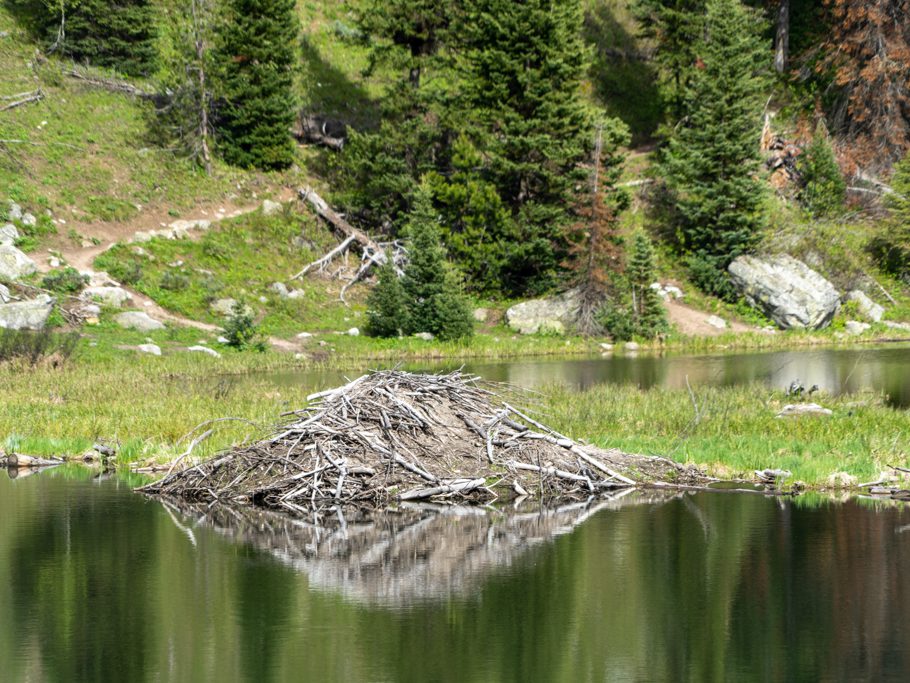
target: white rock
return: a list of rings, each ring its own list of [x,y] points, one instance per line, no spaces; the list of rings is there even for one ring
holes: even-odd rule
[[[887,321],[883,321],[883,324],[890,329],[905,331],[910,331],[910,323],[904,322]]]
[[[841,471],[832,473],[826,480],[826,485],[833,488],[853,488],[857,486],[860,480],[855,476]]]
[[[570,290],[560,295],[545,299],[534,299],[517,304],[506,311],[505,320],[511,329],[522,334],[534,334],[541,331],[541,326],[546,322],[555,322],[560,324],[563,328],[574,323],[580,306],[580,298],[577,290]]]
[[[625,343],[623,347],[625,351],[632,351],[632,352],[640,350],[640,345],[634,341],[630,341]]]
[[[863,292],[859,290],[851,290],[845,297],[847,301],[852,301],[856,302],[857,306],[864,317],[873,322],[880,322],[884,314],[885,310],[882,306],[873,301]]]
[[[112,279],[107,272],[101,271],[83,271],[80,273],[88,278],[88,286],[95,287],[109,286],[120,287],[119,283]]]
[[[280,282],[274,282],[269,286],[269,290],[273,292],[277,295],[282,299],[287,298],[289,293],[287,287],[284,283]]]
[[[704,321],[709,325],[718,329],[727,329],[727,322],[723,319],[715,315],[711,315]]]
[[[274,215],[281,211],[282,207],[282,204],[277,202],[266,199],[262,203],[262,211],[263,215],[268,216]]]
[[[227,317],[234,315],[234,306],[238,303],[236,299],[228,298],[215,300],[210,306],[211,312]],[[252,315],[253,313],[252,309],[248,306],[243,306],[243,312],[248,315]]]
[[[207,231],[211,226],[211,221],[203,219],[189,220],[181,220],[172,221],[169,225],[172,234],[177,233],[184,237],[187,236],[188,231]]]
[[[413,335],[413,337],[421,339],[425,341],[433,341],[435,338],[433,334],[428,332],[418,332]]]
[[[200,345],[196,345],[187,348],[187,352],[191,352],[204,353],[211,356],[219,359],[222,355],[213,349]]]
[[[9,219],[14,221],[21,220],[23,216],[23,209],[16,203],[10,200],[8,215]]]
[[[116,308],[120,308],[132,302],[132,297],[130,293],[121,287],[109,286],[90,286],[83,290],[79,297],[84,301],[93,301],[98,300],[104,305]]]
[[[265,296],[260,296],[259,298],[258,296],[258,301],[263,304],[265,304],[268,302],[268,298]]]
[[[0,304],[7,303],[11,301],[11,297],[10,292],[8,288],[2,284],[0,284]]]
[[[224,336],[218,336],[216,339],[217,342],[223,344],[227,344],[229,343],[229,339]]]
[[[15,330],[43,330],[52,311],[54,301],[50,296],[42,295],[34,299],[20,302],[0,304],[0,328]]]
[[[777,415],[777,417],[821,416],[829,416],[833,414],[831,410],[814,403],[802,403],[800,404],[787,404]]]
[[[599,344],[600,348],[604,351],[612,351],[614,347],[611,343],[604,342]]]
[[[60,259],[54,256],[48,257],[48,264],[50,268],[58,268],[62,265]]]
[[[476,308],[473,312],[473,317],[475,321],[481,323],[485,323],[489,316],[489,310],[486,308]]]
[[[157,356],[161,356],[162,354],[161,348],[157,345],[152,343],[143,344],[136,347],[140,352]]]
[[[848,334],[855,336],[861,335],[872,327],[869,323],[850,320],[845,322],[845,329]]]
[[[0,227],[0,246],[11,246],[20,238],[20,234],[16,226],[11,223],[7,223]]]
[[[347,331],[347,335],[349,336],[356,337],[360,335],[360,330],[356,327],[352,327]]]
[[[166,328],[163,323],[150,317],[147,313],[139,311],[129,311],[114,316],[114,321],[121,327],[127,329],[133,329],[144,332],[148,332]]]
[[[33,214],[29,213],[24,213],[21,219],[21,222],[24,226],[29,227],[35,227],[37,224],[37,218]]]
[[[306,291],[301,289],[294,289],[289,291],[287,298],[293,300],[304,298],[306,297]]]
[[[37,269],[35,262],[20,250],[11,245],[0,246],[0,281],[14,282],[21,278],[34,273]]]
[[[101,312],[101,307],[95,304],[83,304],[79,309],[82,313],[84,315],[88,317],[92,316],[97,317]]]
[[[301,339],[305,339],[313,337],[313,334],[308,332],[302,332],[298,334],[297,333],[296,338]]]
[[[134,243],[146,243],[151,241],[155,235],[154,231],[139,231],[134,233],[130,241]]]

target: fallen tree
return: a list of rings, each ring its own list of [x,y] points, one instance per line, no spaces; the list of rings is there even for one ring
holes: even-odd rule
[[[346,303],[344,296],[349,287],[366,277],[374,267],[382,266],[391,257],[400,277],[407,256],[406,251],[401,241],[376,242],[365,233],[349,224],[343,216],[332,210],[326,201],[310,187],[297,190],[301,200],[309,204],[318,216],[325,220],[342,239],[341,243],[291,277],[291,280],[296,280],[313,271],[324,272],[335,259],[346,256],[350,249],[355,249],[360,252],[361,258],[359,266],[353,273],[346,272],[346,268],[337,269],[334,275],[348,280],[340,292],[341,301]]]
[[[697,471],[660,458],[631,455],[582,445],[550,429],[495,394],[477,378],[456,372],[448,375],[415,374],[394,370],[367,374],[342,387],[312,395],[307,409],[287,414],[290,419],[271,436],[170,475],[141,491],[195,501],[253,505],[308,513],[315,509],[348,505],[379,508],[397,502],[435,499],[488,503],[502,496],[532,496],[544,501],[574,499],[657,480],[703,484],[706,478]]]

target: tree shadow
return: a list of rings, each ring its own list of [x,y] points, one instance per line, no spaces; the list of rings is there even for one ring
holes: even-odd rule
[[[619,118],[629,126],[632,136],[632,144],[636,146],[650,142],[662,118],[662,104],[657,82],[657,70],[651,59],[650,52],[615,15],[615,9],[603,2],[585,10],[583,37],[594,53],[590,73],[595,97],[609,115]]]

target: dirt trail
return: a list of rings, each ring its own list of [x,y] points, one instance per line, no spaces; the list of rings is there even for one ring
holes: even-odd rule
[[[220,202],[208,202],[200,204],[186,214],[176,217],[169,214],[166,207],[143,212],[128,221],[110,222],[71,222],[58,226],[60,234],[50,247],[61,254],[64,262],[81,271],[93,270],[93,262],[98,256],[119,243],[130,242],[137,233],[163,230],[176,221],[189,221],[208,220],[214,224],[226,219],[253,212],[261,208],[261,200],[253,204],[238,204],[228,200]],[[290,200],[296,195],[290,188],[281,188],[274,200],[284,203]],[[38,261],[38,269],[45,273],[50,269],[46,257]],[[69,231],[75,231],[82,239],[79,243],[68,237]]]
[[[669,321],[683,334],[691,336],[716,336],[730,332],[734,333],[754,331],[758,328],[751,327],[740,322],[727,320],[727,325],[726,329],[720,329],[706,322],[711,314],[672,299],[665,302]]]

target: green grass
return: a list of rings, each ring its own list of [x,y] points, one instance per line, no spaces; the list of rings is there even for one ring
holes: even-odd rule
[[[777,413],[788,401],[782,393],[758,385],[743,387],[696,387],[693,394],[699,417],[696,421],[693,399],[686,390],[651,389],[645,392],[628,386],[602,386],[579,393],[556,387],[544,392],[543,406],[544,420],[562,432],[600,446],[653,455],[662,455],[681,462],[706,466],[710,472],[722,478],[741,477],[753,479],[752,470],[768,468],[791,470],[790,483],[800,480],[812,486],[824,486],[831,473],[846,472],[861,482],[875,480],[888,465],[907,466],[910,455],[910,423],[906,412],[888,407],[880,395],[866,394],[836,397],[818,396],[816,400],[835,412],[832,417],[776,418]]]

